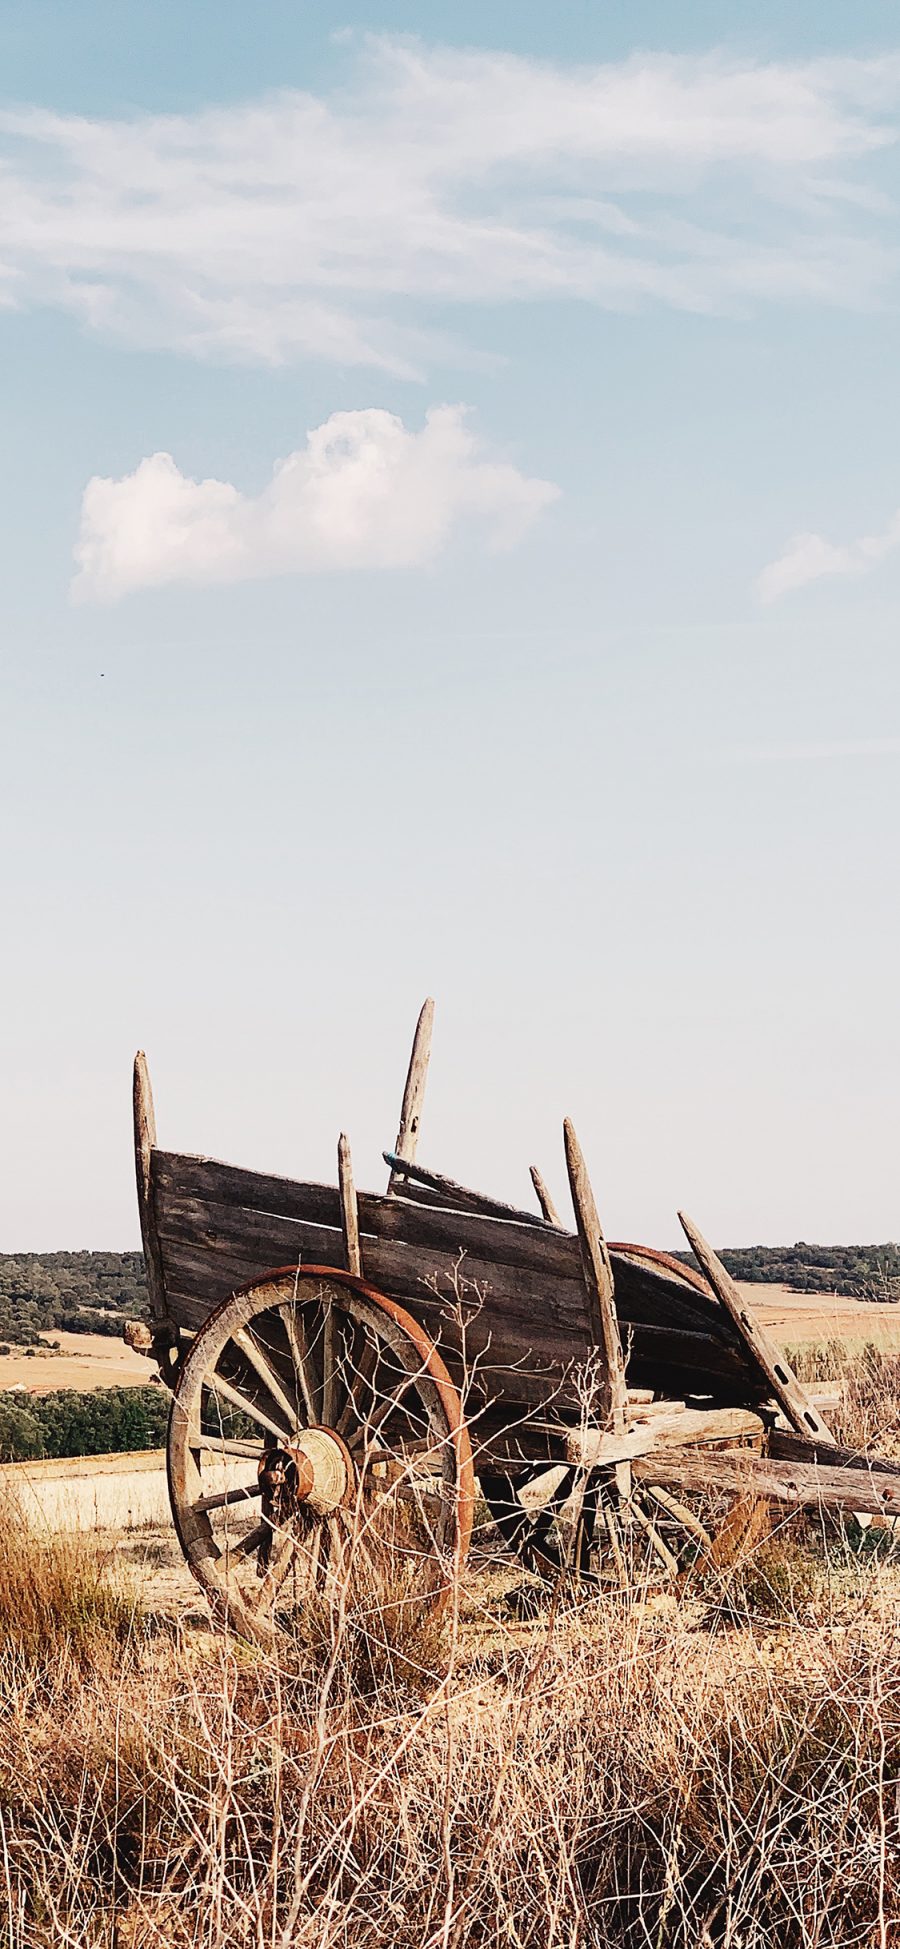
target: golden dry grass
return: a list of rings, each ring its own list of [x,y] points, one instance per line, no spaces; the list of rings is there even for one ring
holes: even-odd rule
[[[836,1949],[893,1943],[900,1929],[900,1645],[891,1536],[858,1540],[795,1515],[734,1567],[699,1571],[677,1596],[561,1593],[528,1623],[517,1622],[502,1601],[506,1578],[481,1559],[441,1631],[407,1614],[402,1640],[377,1614],[320,1620],[301,1657],[279,1663],[226,1638],[142,1615],[87,1536],[45,1538],[37,1555],[11,1520],[0,1550],[0,1938],[14,1949],[435,1949],[607,1949]],[[864,1415],[893,1412],[894,1377],[871,1369],[854,1377]]]

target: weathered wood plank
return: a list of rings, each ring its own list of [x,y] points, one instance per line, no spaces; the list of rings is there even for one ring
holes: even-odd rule
[[[355,1190],[349,1141],[345,1133],[341,1133],[338,1146],[338,1184],[345,1262],[348,1271],[358,1278],[362,1275],[358,1204]]]
[[[553,1282],[569,1280],[581,1289],[581,1263],[576,1235],[533,1219],[527,1225],[470,1211],[462,1212],[407,1204],[406,1200],[359,1192],[358,1199],[362,1240],[374,1236],[453,1255],[463,1251],[478,1261],[520,1267]],[[204,1229],[203,1206],[276,1216],[341,1229],[339,1190],[331,1186],[299,1183],[208,1160],[154,1150],[152,1162],[153,1193],[160,1209],[192,1201],[198,1227]],[[688,1281],[688,1269],[636,1247],[623,1247],[621,1256],[629,1261],[625,1274],[615,1242],[610,1248],[617,1284],[642,1295],[641,1316],[707,1332],[724,1332],[727,1343],[737,1348],[740,1344],[722,1307]]]
[[[797,1507],[827,1507],[869,1514],[900,1515],[900,1479],[874,1465],[867,1472],[805,1463],[795,1463],[746,1451],[663,1449],[649,1457],[632,1463],[634,1473],[641,1481],[661,1482],[692,1490],[725,1490],[740,1494],[749,1493]]]
[[[573,1235],[547,1228],[539,1221],[517,1224],[469,1210],[452,1212],[429,1203],[413,1206],[403,1198],[358,1192],[361,1232],[443,1245],[448,1249],[476,1249],[481,1257],[525,1265],[547,1273],[574,1278],[580,1277],[577,1244]],[[340,1228],[338,1189],[327,1185],[305,1184],[228,1165],[216,1160],[155,1151],[153,1162],[154,1182],[160,1197],[185,1196]]]
[[[468,1325],[468,1355],[479,1359],[478,1401],[494,1396],[506,1412],[517,1402],[530,1409],[537,1404],[552,1405],[554,1412],[571,1418],[578,1413],[577,1388],[571,1373],[572,1343],[568,1335],[543,1336],[537,1350],[532,1345],[534,1334],[523,1329],[516,1343],[509,1341],[503,1358],[478,1317]],[[293,1255],[235,1247],[227,1254],[165,1240],[167,1290],[171,1314],[183,1327],[194,1328],[235,1290],[272,1269],[274,1263],[296,1264]],[[636,1365],[659,1385],[677,1368],[696,1385],[697,1373],[726,1361],[721,1349],[697,1335],[680,1335],[658,1329],[636,1328],[633,1334]],[[385,1267],[366,1268],[378,1285],[387,1286],[412,1311],[441,1350],[458,1380],[462,1379],[455,1326],[433,1294],[399,1276],[395,1264],[392,1284],[385,1277]],[[718,1384],[728,1386],[733,1379],[727,1371]],[[312,1262],[321,1262],[326,1256],[318,1250]],[[341,1259],[339,1250],[330,1253],[331,1262]],[[710,1385],[717,1385],[715,1370],[709,1375]]]
[[[179,1245],[194,1252],[193,1278],[211,1299],[221,1297],[223,1285],[242,1283],[280,1264],[296,1264],[298,1259],[340,1266],[344,1262],[341,1232],[253,1211],[158,1193],[157,1202],[169,1280],[171,1247]],[[486,1294],[479,1318],[482,1335],[493,1333],[496,1347],[514,1346],[518,1355],[539,1336],[541,1346],[566,1361],[584,1357],[588,1343],[586,1303],[581,1279],[546,1280],[527,1271],[467,1257],[463,1270]],[[634,1363],[653,1362],[650,1384],[671,1390],[669,1368],[690,1374],[692,1389],[703,1388],[704,1376],[724,1376],[753,1397],[755,1374],[732,1348],[696,1329],[696,1320],[688,1312],[683,1332],[672,1326],[653,1332],[654,1322],[673,1310],[666,1291],[662,1316],[656,1287],[647,1287],[647,1268],[614,1259],[620,1299],[620,1325]],[[367,1275],[417,1310],[426,1301],[432,1311],[435,1303],[422,1280],[426,1268],[437,1275],[442,1291],[448,1295],[457,1258],[456,1251],[423,1250],[400,1241],[381,1241],[362,1233]],[[666,1363],[661,1368],[656,1355],[666,1352],[663,1330],[670,1344]]]
[[[151,1190],[152,1159],[157,1137],[154,1106],[147,1059],[144,1051],[137,1051],[133,1071],[133,1110],[134,1148],[139,1214],[147,1284],[152,1313],[161,1326],[168,1318],[165,1286]]]
[[[431,1046],[435,1002],[429,996],[423,1005],[417,1022],[402,1102],[399,1128],[394,1148],[397,1157],[410,1162],[415,1159]],[[392,1163],[388,1186],[389,1193],[394,1189],[395,1171]]]
[[[397,1174],[397,1187],[404,1196],[410,1195],[415,1199],[415,1187],[419,1186],[430,1190],[447,1206],[457,1211],[470,1211],[535,1227],[544,1227],[545,1221],[542,1217],[463,1186],[450,1178],[404,1161],[396,1152],[383,1152],[384,1159]]]
[[[830,1430],[790,1367],[783,1354],[758,1321],[754,1319],[737,1286],[712,1248],[690,1219],[680,1211],[679,1220],[691,1247],[710,1285],[728,1312],[738,1332],[767,1379],[776,1398],[794,1427],[827,1442],[833,1441]]]
[[[683,1408],[679,1411],[642,1420],[630,1418],[625,1433],[611,1437],[605,1431],[594,1429],[574,1429],[566,1438],[566,1457],[572,1464],[584,1468],[599,1466],[610,1460],[618,1460],[609,1445],[611,1439],[629,1443],[627,1453],[633,1457],[657,1454],[660,1450],[672,1447],[680,1449],[694,1446],[761,1443],[764,1435],[763,1419],[751,1410],[736,1408],[693,1410]]]
[[[543,1219],[549,1224],[562,1230],[562,1223],[548,1188],[537,1166],[532,1164],[529,1168],[532,1182],[538,1201]]]
[[[273,1216],[171,1199],[158,1203],[162,1248],[179,1243],[235,1266],[252,1261],[255,1273],[302,1260],[342,1267],[343,1242],[340,1230]],[[588,1346],[586,1311],[579,1283],[573,1280],[549,1281],[525,1268],[504,1266],[467,1255],[461,1266],[470,1306],[477,1308],[477,1294],[485,1296],[477,1316],[484,1320],[486,1331],[528,1330],[529,1343],[537,1334],[564,1335],[577,1346]],[[363,1231],[361,1238],[368,1278],[386,1290],[415,1293],[430,1304],[450,1305],[460,1261],[458,1251],[411,1245],[401,1240],[379,1239]]]
[[[422,1211],[411,1214],[395,1200],[368,1198],[364,1193],[359,1200],[363,1251],[377,1234],[408,1249],[418,1277],[436,1268],[446,1276],[463,1250],[463,1276],[475,1276],[488,1288],[488,1310],[505,1305],[499,1295],[519,1289],[542,1304],[547,1293],[563,1317],[583,1338],[587,1333],[587,1317],[577,1242],[573,1234],[552,1234],[556,1249],[548,1267],[535,1266],[523,1230],[490,1220],[448,1221],[446,1214]],[[305,1220],[257,1211],[237,1203],[179,1195],[169,1187],[184,1182],[226,1190],[217,1167],[208,1173],[174,1171],[154,1153],[155,1200],[161,1229],[189,1241],[217,1245],[230,1238],[242,1244],[252,1239],[265,1239],[264,1251],[278,1250],[286,1262],[297,1252],[321,1252],[326,1263],[342,1264],[337,1192],[323,1205],[316,1186],[308,1208],[327,1211],[332,1224],[313,1228],[317,1236],[304,1241],[295,1228]],[[620,1258],[613,1248],[612,1257],[624,1316],[630,1322],[669,1323],[690,1332],[719,1328],[719,1318],[703,1312],[691,1293],[643,1261]],[[728,1350],[736,1374],[741,1370],[740,1344],[729,1328]],[[541,1252],[551,1237],[549,1228],[541,1240]]]
[[[768,1436],[768,1453],[779,1460],[806,1462],[866,1473],[873,1467],[881,1474],[900,1476],[900,1461],[878,1455],[870,1458],[859,1451],[831,1442],[817,1442],[800,1433],[773,1428]]]
[[[564,1139],[566,1163],[582,1260],[583,1278],[587,1295],[592,1341],[603,1354],[605,1373],[602,1419],[608,1418],[615,1433],[625,1431],[627,1395],[624,1361],[616,1310],[613,1268],[582,1151],[571,1120],[564,1121]]]

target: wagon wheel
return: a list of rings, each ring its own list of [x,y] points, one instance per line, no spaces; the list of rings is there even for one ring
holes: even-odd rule
[[[272,1645],[280,1633],[298,1633],[317,1607],[352,1606],[357,1621],[442,1603],[469,1548],[474,1492],[471,1448],[457,1392],[431,1340],[401,1306],[345,1272],[326,1268],[275,1271],[222,1303],[199,1331],[184,1364],[172,1405],[168,1444],[169,1490],[175,1524],[188,1564],[222,1618],[249,1639]]]
[[[596,1470],[583,1482],[578,1518],[563,1555],[554,1526],[578,1478],[576,1468],[541,1464],[517,1481],[504,1474],[479,1473],[480,1486],[501,1541],[530,1572],[552,1582],[564,1567],[576,1578],[641,1589],[653,1572],[667,1581],[675,1577],[696,1558],[699,1549],[705,1560],[716,1561],[716,1541],[694,1511],[661,1487],[633,1484],[629,1496],[621,1499],[611,1470]],[[520,1498],[519,1489],[548,1484],[546,1494],[530,1509]]]

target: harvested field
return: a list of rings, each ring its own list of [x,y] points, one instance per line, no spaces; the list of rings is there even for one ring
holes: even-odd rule
[[[126,1346],[121,1338],[99,1334],[85,1334],[60,1330],[44,1336],[45,1349],[31,1354],[19,1349],[0,1357],[0,1392],[22,1387],[31,1394],[44,1394],[64,1389],[86,1392],[105,1387],[146,1386],[156,1373],[152,1363]],[[60,1352],[55,1352],[48,1344],[51,1338],[60,1341]]]
[[[740,1290],[748,1299],[755,1314],[781,1344],[795,1346],[838,1339],[858,1346],[869,1342],[886,1349],[900,1346],[900,1306],[853,1300],[844,1296],[800,1293],[782,1285],[740,1281]]]

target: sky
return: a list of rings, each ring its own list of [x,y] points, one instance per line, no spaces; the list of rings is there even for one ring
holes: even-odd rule
[[[900,238],[900,27],[881,0],[784,7],[773,0],[394,6],[231,0],[1,0],[0,52],[0,1251],[133,1247],[139,1239],[129,1121],[131,1057],[148,1050],[161,1144],[303,1178],[334,1180],[337,1134],[349,1132],[358,1184],[383,1188],[417,1008],[433,993],[437,1018],[419,1161],[500,1196],[528,1204],[533,1161],[565,1209],[562,1116],[575,1120],[608,1236],[673,1246],[681,1206],[720,1244],[881,1241],[900,1236],[898,790],[900,783]]]

